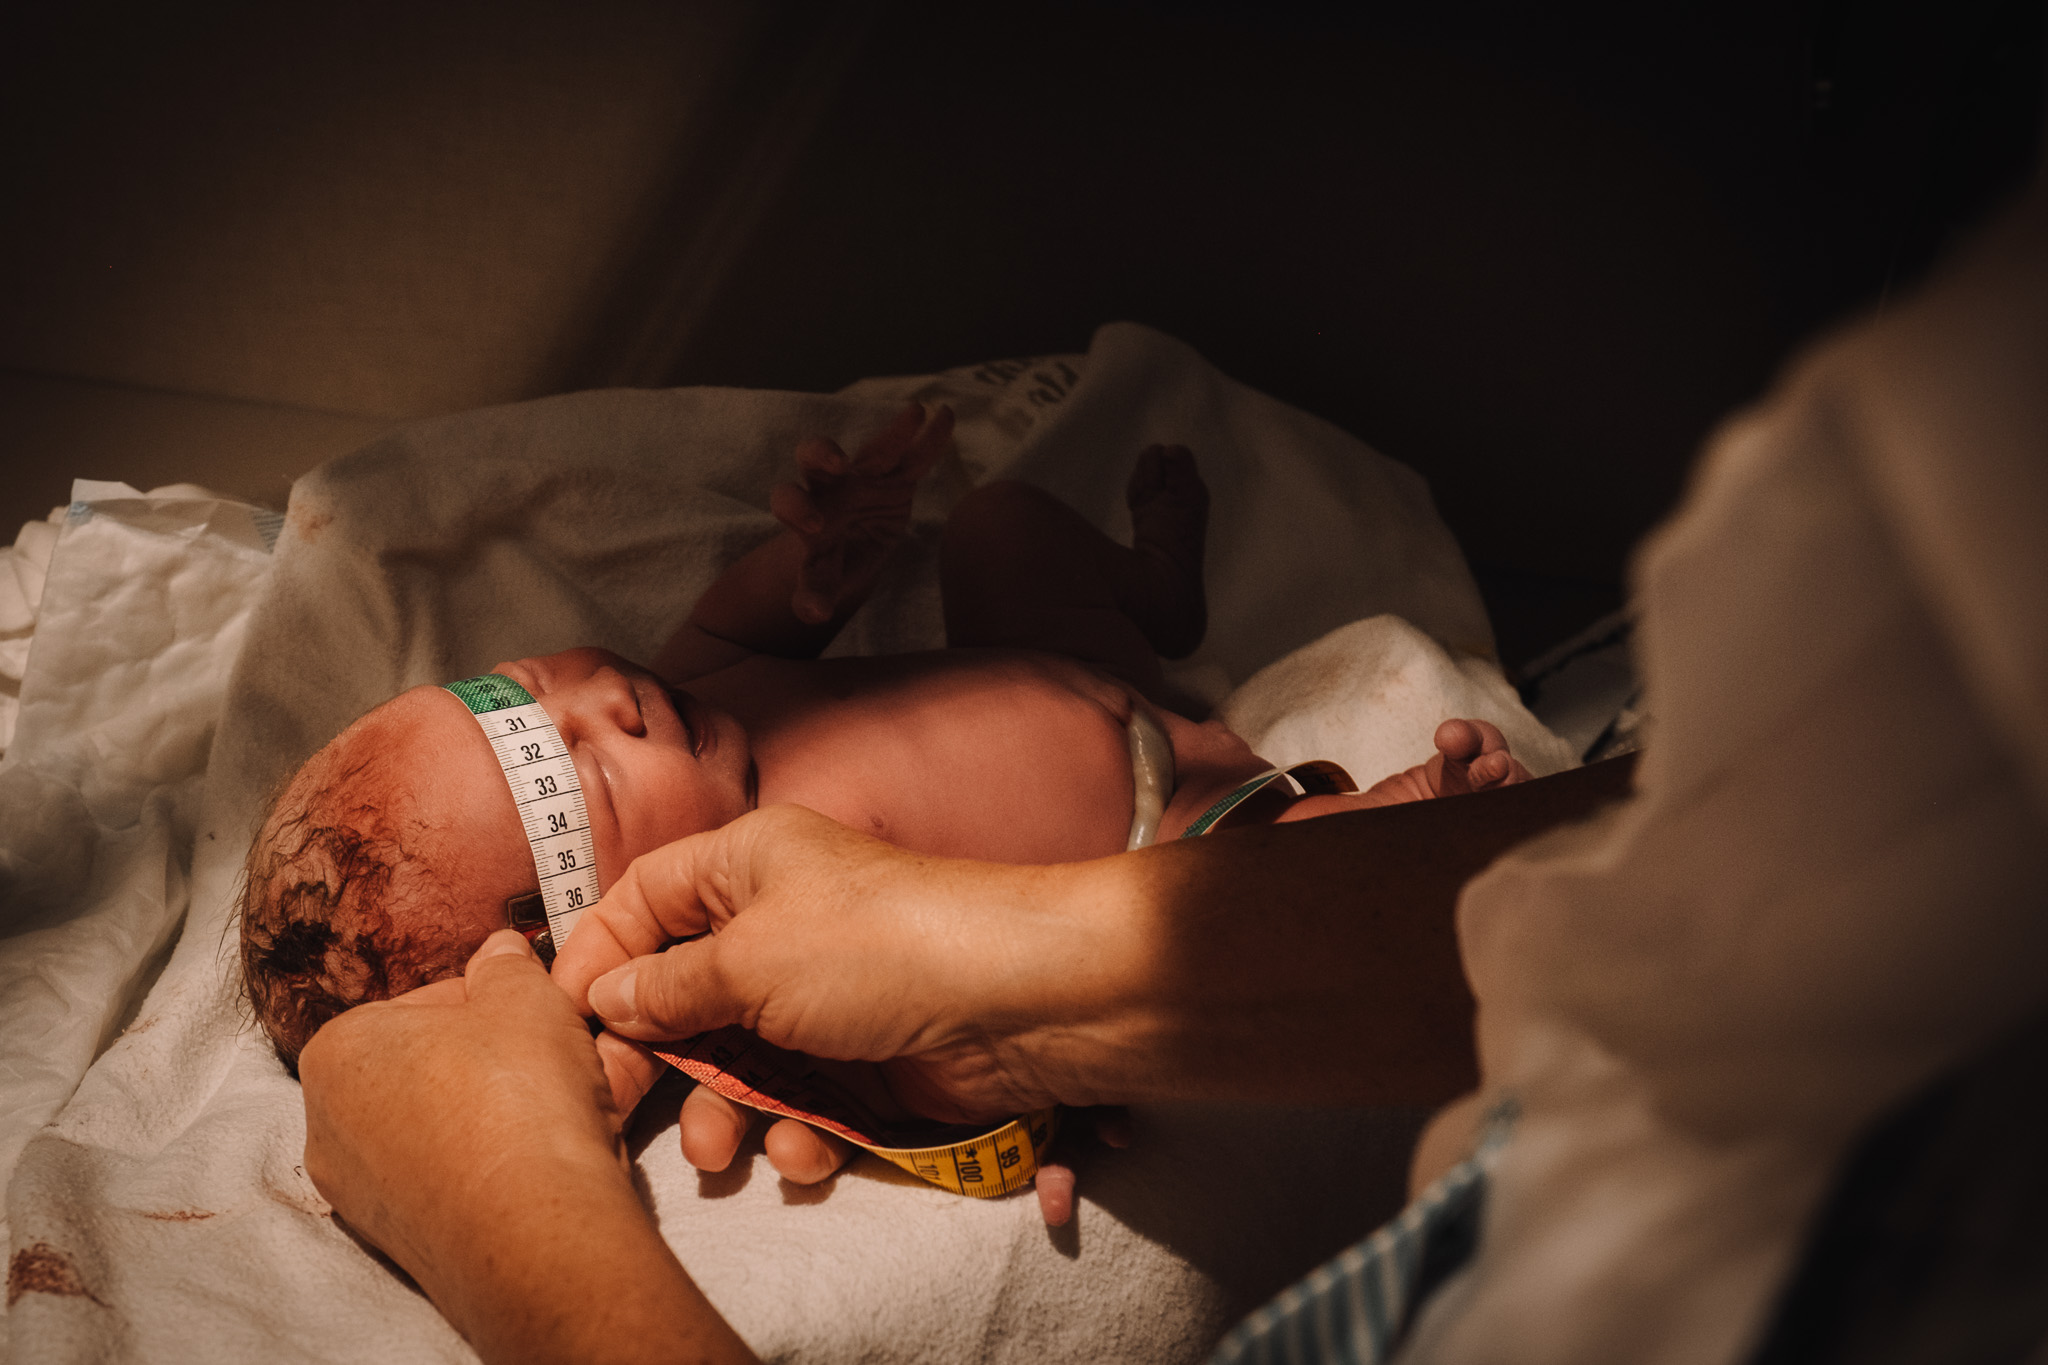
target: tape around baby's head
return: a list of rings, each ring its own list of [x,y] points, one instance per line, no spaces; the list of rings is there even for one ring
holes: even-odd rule
[[[526,933],[544,961],[551,963],[557,946],[564,944],[584,909],[598,899],[597,869],[587,810],[572,756],[542,707],[519,682],[503,675],[489,674],[448,683],[445,688],[463,702],[482,730],[506,778],[535,862],[541,891],[512,898],[507,907],[510,924]]]

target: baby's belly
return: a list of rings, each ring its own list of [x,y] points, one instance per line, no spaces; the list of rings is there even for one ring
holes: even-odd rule
[[[763,769],[791,761],[808,798],[789,796],[890,842],[930,854],[1027,863],[1068,861],[1116,853],[1126,845],[1132,813],[1133,783],[1124,720],[1130,701],[1123,687],[1063,658],[979,651],[950,651],[939,654],[833,661],[815,666],[821,694],[786,711],[756,742]]]

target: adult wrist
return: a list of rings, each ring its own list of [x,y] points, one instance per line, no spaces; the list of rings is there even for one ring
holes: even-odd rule
[[[974,954],[966,1026],[986,1037],[1000,1067],[1022,1094],[1047,1096],[1077,1106],[1150,1098],[1148,1054],[1161,1023],[1148,1003],[1154,992],[1153,916],[1146,900],[1151,871],[1142,857],[1119,857],[1033,868],[986,868],[995,888],[978,899],[997,908],[1003,922],[999,952]]]

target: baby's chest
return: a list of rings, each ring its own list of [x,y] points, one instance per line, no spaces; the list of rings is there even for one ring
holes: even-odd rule
[[[1019,862],[1071,861],[1120,851],[1129,833],[1132,781],[1125,726],[1099,700],[1033,671],[942,670],[896,679],[893,685],[853,689],[793,720],[762,753],[765,792],[768,765],[790,763],[791,789],[809,792],[808,804],[888,841],[933,854]]]

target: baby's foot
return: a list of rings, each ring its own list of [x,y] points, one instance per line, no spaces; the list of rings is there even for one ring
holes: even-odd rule
[[[1123,576],[1117,592],[1119,608],[1136,623],[1159,655],[1170,660],[1187,656],[1199,646],[1206,631],[1206,602],[1203,573],[1209,494],[1186,447],[1154,445],[1141,453],[1125,491],[1133,523],[1133,572]]]

